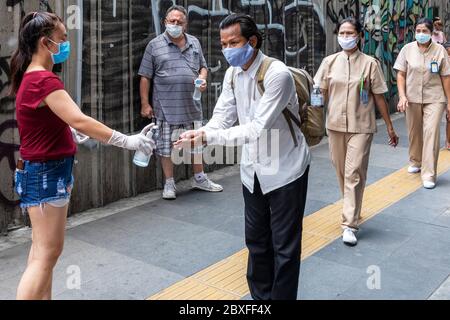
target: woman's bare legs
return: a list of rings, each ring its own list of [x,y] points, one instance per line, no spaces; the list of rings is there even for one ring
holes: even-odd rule
[[[17,299],[21,300],[25,299],[38,300],[51,298],[51,290],[53,269],[63,249],[66,222],[67,218],[68,205],[61,208],[54,207],[50,205],[45,205],[41,212],[40,206],[28,208],[29,215],[31,220],[32,230],[32,244],[29,255],[28,264],[17,289]]]

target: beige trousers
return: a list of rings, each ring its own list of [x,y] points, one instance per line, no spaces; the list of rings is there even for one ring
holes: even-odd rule
[[[440,124],[445,107],[445,103],[438,103],[422,104],[410,103],[406,110],[406,120],[408,129],[409,143],[409,157],[410,165],[421,168],[422,180],[426,180],[436,182],[437,169],[440,141]]]
[[[330,153],[332,162],[335,168],[343,199],[342,228],[348,227],[355,231],[359,230],[359,222],[362,204],[363,195],[366,181],[370,149],[374,134],[348,133],[328,130],[329,144]]]

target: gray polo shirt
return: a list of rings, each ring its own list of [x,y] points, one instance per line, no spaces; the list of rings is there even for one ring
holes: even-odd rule
[[[152,88],[152,106],[157,119],[164,120],[171,124],[183,124],[195,121],[202,120],[202,112],[201,103],[198,103],[193,100],[194,84],[194,80],[198,77],[200,69],[207,66],[199,40],[193,36],[186,34],[186,46],[182,50],[170,40],[165,32],[150,41],[146,48],[140,67],[138,74],[147,78],[153,79]]]

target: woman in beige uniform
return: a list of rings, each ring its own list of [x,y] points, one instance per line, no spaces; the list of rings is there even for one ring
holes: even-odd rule
[[[327,125],[331,158],[333,164],[335,168],[343,198],[343,242],[348,245],[357,245],[356,233],[359,228],[359,221],[367,173],[370,148],[376,128],[375,109],[376,105],[387,126],[390,145],[394,146],[398,145],[398,137],[395,132],[390,118],[386,101],[383,94],[388,91],[383,73],[377,60],[361,52],[358,47],[362,30],[362,24],[354,18],[346,18],[340,23],[338,38],[339,43],[343,51],[329,56],[324,59],[315,77],[315,83],[319,85],[327,102]]]
[[[447,110],[446,117],[447,122],[446,127],[446,147],[450,152],[450,110]],[[449,64],[450,62],[450,41],[447,41],[444,45],[444,47],[446,50],[449,57]]]
[[[416,26],[416,41],[408,44],[403,47],[398,56],[393,68],[397,70],[397,82],[400,99],[398,105],[398,110],[406,113],[406,120],[408,128],[409,142],[409,157],[410,165],[408,169],[409,173],[421,173],[423,186],[428,189],[434,188],[436,183],[436,175],[440,143],[440,124],[445,107],[450,112],[450,102],[447,102],[447,97],[450,97],[450,65],[447,53],[443,46],[432,41],[433,23],[428,19],[420,19]]]

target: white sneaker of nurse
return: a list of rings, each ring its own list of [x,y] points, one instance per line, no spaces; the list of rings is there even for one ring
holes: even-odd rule
[[[424,188],[428,189],[432,189],[435,188],[435,184],[434,182],[425,180],[424,182],[423,180],[423,184]]]
[[[409,166],[408,169],[408,173],[419,173],[421,170],[421,168],[414,166]]]
[[[176,190],[175,183],[173,182],[167,182],[167,180],[164,186],[164,189],[162,197],[167,200],[172,200],[176,199]]]
[[[349,228],[345,228],[343,232],[342,237],[344,244],[351,246],[353,246],[357,244],[357,239],[354,232]]]
[[[223,191],[223,187],[220,185],[211,181],[205,174],[204,176],[205,178],[199,182],[194,177],[192,184],[192,188],[195,189],[199,189],[204,191],[213,192],[219,192]]]

